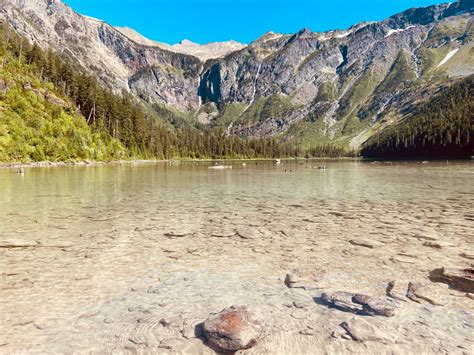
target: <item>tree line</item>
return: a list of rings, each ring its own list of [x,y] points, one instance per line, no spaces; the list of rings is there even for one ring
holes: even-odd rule
[[[469,157],[474,155],[474,76],[470,76],[440,90],[432,99],[418,106],[410,116],[398,124],[390,126],[368,140],[363,146],[361,154],[366,157],[419,157],[423,156],[440,157]]]

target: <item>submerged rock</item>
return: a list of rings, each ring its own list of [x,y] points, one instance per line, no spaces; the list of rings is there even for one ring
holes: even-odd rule
[[[350,243],[353,245],[364,247],[372,249],[378,247],[380,247],[382,244],[378,242],[366,239],[358,239],[356,240],[350,240]]]
[[[344,311],[360,314],[384,316],[389,317],[393,316],[395,313],[395,307],[385,300],[372,298],[371,296],[362,294],[352,294],[354,293],[340,291],[332,294],[323,293],[322,296],[323,301],[329,305]]]
[[[432,283],[428,284],[414,283],[410,282],[408,286],[407,297],[411,300],[415,302],[420,303],[426,302],[435,305],[443,306],[447,304],[447,301],[445,300],[445,296],[447,293],[447,286],[440,284],[434,284]]]
[[[437,269],[433,270],[430,274],[430,279],[435,282],[442,282],[448,285],[452,288],[460,291],[470,293],[474,293],[474,268],[445,268]]]
[[[406,293],[408,288],[408,284],[406,283],[401,282],[393,280],[389,282],[386,291],[387,296],[400,301],[406,302],[407,300]]]
[[[376,299],[368,299],[363,305],[363,309],[367,314],[372,315],[377,315],[381,316],[390,317],[394,316],[395,312],[395,308],[388,302],[384,300]]]
[[[471,253],[471,254],[463,252],[464,253],[461,253],[458,255],[464,258],[474,260],[474,254]]]
[[[359,304],[353,302],[353,297],[356,296],[352,293],[343,291],[339,291],[331,294],[323,293],[321,297],[323,301],[327,304],[340,310],[348,312],[357,313],[363,311],[362,306]]]
[[[393,341],[390,335],[383,332],[379,326],[372,324],[365,320],[361,318],[354,318],[342,323],[341,326],[354,341],[362,342],[371,341],[379,341],[383,343],[389,343]]]
[[[353,296],[352,301],[355,303],[362,305],[364,312],[369,315],[377,315],[389,317],[393,316],[395,312],[395,308],[388,302],[384,300],[379,299],[375,299],[370,296],[361,294],[357,294]]]
[[[254,313],[244,306],[232,306],[210,317],[206,320],[203,326],[204,333],[210,344],[220,349],[228,351],[236,351],[250,348],[256,344],[263,334],[263,326],[261,322]]]
[[[298,273],[294,272],[293,273],[289,273],[286,275],[284,283],[290,288],[295,288],[302,280],[301,276]]]

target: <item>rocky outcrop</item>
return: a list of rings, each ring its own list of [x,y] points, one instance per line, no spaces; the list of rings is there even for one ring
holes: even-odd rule
[[[232,306],[219,313],[208,318],[203,326],[204,333],[210,344],[224,351],[236,351],[250,348],[256,344],[263,334],[263,326],[261,322],[253,312],[244,306]]]

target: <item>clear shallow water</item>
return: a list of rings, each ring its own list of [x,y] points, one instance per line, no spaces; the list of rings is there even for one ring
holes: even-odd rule
[[[215,283],[233,282],[231,288],[243,281],[264,276],[277,277],[292,269],[356,274],[355,284],[381,283],[396,271],[397,275],[420,277],[432,268],[450,264],[467,263],[459,255],[461,251],[471,252],[474,223],[474,164],[470,162],[401,162],[373,164],[353,161],[314,161],[302,162],[286,161],[279,165],[269,162],[232,162],[233,170],[209,170],[210,163],[156,164],[27,169],[23,177],[8,169],[0,169],[0,268],[1,272],[0,313],[4,314],[0,328],[0,342],[7,350],[40,349],[53,335],[44,329],[51,329],[64,339],[62,320],[80,315],[88,307],[102,305],[123,295],[133,287],[151,287],[182,272],[197,273],[195,288],[216,287]],[[220,298],[200,290],[203,307],[208,312],[232,302],[232,289],[223,289]],[[349,240],[359,238],[389,244],[391,248],[360,250],[349,244]],[[179,284],[165,296],[184,300],[197,296],[194,288]],[[452,247],[417,254],[427,239],[450,242]],[[79,337],[66,341],[77,347],[85,340]],[[317,165],[326,165],[328,170],[317,170]]]

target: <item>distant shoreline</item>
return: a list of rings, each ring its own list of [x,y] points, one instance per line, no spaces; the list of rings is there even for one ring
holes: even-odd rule
[[[185,159],[151,160],[125,160],[103,161],[96,161],[88,160],[73,162],[30,162],[26,163],[22,162],[16,162],[4,163],[0,162],[0,169],[29,168],[58,167],[72,167],[76,166],[80,167],[95,166],[103,166],[127,164],[142,164],[165,163],[196,162],[237,162],[260,161],[275,161],[277,158],[248,158],[236,159]],[[307,160],[361,160],[361,158],[342,157],[336,158],[323,157],[305,158],[302,157],[298,158],[278,158],[280,161]]]
[[[147,160],[145,159],[104,161],[96,161],[88,160],[72,162],[27,162],[29,163],[20,162],[0,163],[0,169],[31,168],[60,167],[82,167],[109,166],[126,164],[135,165],[145,164],[164,163],[197,162],[206,162],[210,163],[221,162],[238,162],[261,161],[275,161],[277,158],[246,158],[239,159],[181,159]],[[304,161],[308,160],[317,161],[340,161],[344,160],[349,161],[382,162],[387,161],[436,161],[449,160],[447,161],[458,160],[473,160],[468,157],[439,157],[387,158],[341,157],[336,158],[324,157],[313,157],[309,158],[300,157],[296,158],[278,158],[280,161]]]

